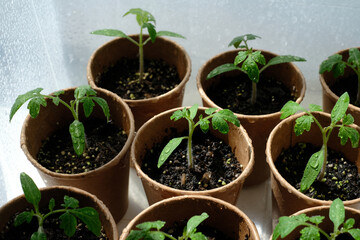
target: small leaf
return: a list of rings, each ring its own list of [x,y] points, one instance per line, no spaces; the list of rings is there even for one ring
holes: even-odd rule
[[[64,230],[64,232],[68,237],[72,237],[75,233],[77,224],[77,220],[76,219],[73,215],[68,212],[65,212],[59,217],[60,221],[60,228]]]
[[[158,220],[156,221],[148,222],[144,222],[137,225],[136,226],[137,228],[142,230],[146,230],[146,231],[154,228],[155,229],[160,230],[165,224],[165,222],[163,221]]]
[[[341,141],[341,145],[345,145],[348,140],[349,138],[351,142],[353,148],[357,148],[359,144],[359,133],[356,129],[349,127],[343,126],[339,128],[338,136],[339,136]]]
[[[147,29],[152,42],[154,43],[156,39],[157,35],[155,27],[152,23],[145,23],[144,22],[143,27],[146,27]]]
[[[82,85],[84,86],[80,86],[75,89],[74,93],[74,97],[75,99],[79,99],[87,95],[88,91],[92,88],[88,85]]]
[[[338,198],[332,202],[332,203],[329,210],[329,216],[330,220],[334,223],[334,229],[338,230],[340,225],[344,223],[345,217],[345,210],[343,202]]]
[[[110,112],[109,107],[105,99],[98,97],[92,97],[92,98],[102,109],[104,114],[107,118],[107,121],[109,121],[110,116]]]
[[[240,126],[240,122],[237,117],[231,110],[227,109],[223,109],[221,110],[214,114],[214,115],[218,116],[231,123],[238,127]]]
[[[256,51],[252,53],[251,53],[249,57],[252,57],[254,61],[262,65],[265,65],[266,63],[265,57],[261,54],[261,51]]]
[[[26,173],[22,172],[20,175],[20,179],[22,187],[26,200],[30,203],[35,206],[39,206],[38,205],[41,199],[41,193],[40,191],[34,182]]]
[[[168,31],[159,31],[158,33],[157,31],[157,36],[161,37],[160,36],[174,37],[186,39],[184,36],[177,33],[172,32]]]
[[[127,16],[128,14],[132,14],[136,15],[136,18],[138,23],[140,27],[143,27],[143,24],[149,22],[154,22],[156,25],[156,23],[155,19],[153,15],[147,11],[143,10],[140,8],[133,8],[131,9],[122,16]]]
[[[234,61],[234,65],[236,66],[245,60],[248,55],[248,51],[239,51],[237,56],[235,57]]]
[[[69,127],[69,131],[71,136],[72,141],[74,150],[77,155],[81,155],[84,151],[85,147],[85,132],[83,124],[79,121],[78,120],[74,120],[70,125]]]
[[[236,37],[230,42],[228,46],[235,46],[233,47],[238,48],[241,43],[245,41],[257,39],[255,38],[262,38],[253,34],[246,34],[244,35],[243,35]]]
[[[146,235],[145,239],[154,240],[164,240],[165,238],[165,236],[163,232],[153,231],[150,232],[149,231],[147,235]]]
[[[356,240],[360,240],[360,229],[356,229],[358,228],[354,229],[351,229],[348,231],[351,236]]]
[[[72,197],[70,197],[66,195],[64,197],[64,204],[61,205],[67,209],[68,208],[75,209],[79,207],[79,201],[76,199]]]
[[[229,71],[237,70],[241,71],[243,70],[232,63],[228,63],[219,66],[214,69],[207,75],[207,79],[209,79],[226,72],[231,72]]]
[[[314,120],[312,116],[307,115],[303,115],[295,120],[295,124],[294,129],[295,135],[298,136],[302,134],[305,130],[308,131],[311,129],[311,125]]]
[[[189,236],[191,240],[208,240],[208,239],[205,235],[200,232],[195,232],[197,233],[194,233]]]
[[[27,108],[29,109],[30,116],[33,118],[36,118],[38,115],[40,111],[40,107],[41,105],[45,107],[47,106],[47,103],[44,97],[42,96],[38,96],[33,98],[29,101]]]
[[[44,89],[42,88],[39,88],[29,91],[26,93],[18,96],[15,101],[12,107],[10,112],[9,121],[11,121],[14,115],[23,104],[32,98],[40,95],[40,92]]]
[[[324,152],[323,147],[321,150],[313,154],[310,158],[307,164],[302,177],[300,187],[300,191],[303,192],[310,188],[312,184],[316,179],[322,167],[324,159]]]
[[[29,240],[46,240],[47,238],[45,233],[43,232],[35,232],[31,235],[31,239]]]
[[[196,215],[190,218],[187,223],[186,230],[186,236],[190,236],[191,232],[192,234],[201,222],[202,222],[210,216],[206,213],[204,212],[200,215]]]
[[[64,91],[62,90],[58,91],[57,91],[53,93],[52,94],[53,98],[52,99],[53,103],[57,106],[58,106],[60,102],[60,98],[59,95],[64,94]]]
[[[315,224],[317,225],[321,223],[325,217],[323,216],[313,216],[309,218],[309,220],[310,222]]]
[[[168,144],[165,146],[160,155],[158,161],[157,167],[160,168],[163,164],[168,158],[175,149],[179,146],[183,139],[185,139],[188,137],[177,137],[179,138],[174,138],[170,140]]]
[[[217,111],[217,108],[207,108],[206,110],[205,108],[205,113],[208,115],[210,115]]]
[[[343,123],[343,125],[349,125],[354,123],[354,119],[352,115],[350,114],[348,114],[344,116],[342,121]]]
[[[341,120],[344,116],[347,110],[350,100],[349,96],[347,92],[345,92],[345,93],[341,95],[336,103],[333,108],[331,112],[331,123],[334,124],[335,124]]]
[[[259,81],[259,70],[257,65],[253,58],[249,57],[244,61],[244,62],[242,66],[242,70],[246,72],[250,80],[256,83],[260,82]]]
[[[344,62],[340,62],[336,64],[335,63],[333,70],[333,74],[335,78],[336,78],[343,75],[344,73],[344,71],[346,67],[346,63]]]
[[[190,119],[194,119],[196,116],[198,109],[198,104],[195,104],[189,108],[190,114]]]
[[[335,54],[331,56],[326,60],[325,60],[321,63],[319,73],[322,74],[326,71],[330,72],[333,69],[334,65],[339,63],[342,62],[342,56],[338,54]]]
[[[349,54],[348,63],[353,66],[357,66],[360,67],[360,52],[358,48],[350,48],[349,50]]]
[[[344,229],[348,230],[352,228],[354,226],[355,222],[356,221],[352,218],[348,218],[350,219],[347,219],[343,225]]]
[[[319,112],[323,112],[323,110],[321,106],[314,104],[310,104],[309,106],[309,110],[312,112],[317,112],[315,111]]]
[[[91,32],[91,34],[102,35],[106,36],[119,37],[128,38],[128,36],[123,32],[119,30],[113,29],[100,29],[102,30],[98,30]]]
[[[302,215],[293,216],[287,217],[289,216],[284,216],[279,218],[279,222],[276,226],[273,233],[273,238],[271,239],[275,240],[279,238],[279,237],[284,238],[288,235],[299,226],[303,225],[307,220],[309,218],[304,214],[300,214]]]
[[[299,111],[304,111],[304,110],[301,106],[301,105],[293,101],[288,101],[282,108],[280,111],[282,114],[280,118],[280,119],[284,119],[292,115],[293,115]]]
[[[100,236],[101,232],[101,223],[98,212],[93,208],[91,207],[84,207],[84,208],[69,210],[70,212],[78,218],[84,223],[85,223],[88,229],[97,236]]]
[[[53,198],[51,198],[49,202],[48,209],[49,207],[50,212],[52,212],[55,206],[55,199]]]
[[[147,233],[147,231],[139,230],[131,230],[129,234],[126,239],[127,240],[137,240],[144,239]]]
[[[209,127],[210,121],[207,119],[203,119],[201,114],[199,120],[200,129],[201,129],[203,133],[207,133],[209,129]]]
[[[226,134],[229,132],[229,128],[228,124],[223,118],[221,115],[215,113],[212,119],[212,125],[213,129],[217,130],[221,133]]]
[[[182,118],[186,118],[186,114],[185,116],[186,111],[183,110],[186,109],[185,107],[184,109],[175,111],[170,118],[172,120],[176,121]]]
[[[277,56],[269,60],[269,61],[266,66],[266,67],[279,64],[290,62],[302,62],[307,60],[301,57],[289,55],[283,55],[281,56]]]
[[[312,226],[311,226],[303,228],[300,232],[301,234],[300,240],[310,240],[308,239],[315,240],[320,240],[320,235],[319,231],[316,227]]]
[[[34,214],[33,212],[29,212],[25,211],[26,212],[23,212],[19,214],[15,217],[14,224],[15,227],[19,226],[25,222],[30,223]]]
[[[83,105],[83,109],[84,111],[85,117],[89,117],[91,114],[93,110],[93,108],[95,105],[95,104],[91,98],[84,98],[82,101]]]

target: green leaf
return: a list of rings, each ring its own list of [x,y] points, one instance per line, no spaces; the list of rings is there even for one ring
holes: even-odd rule
[[[349,96],[347,92],[345,92],[345,93],[341,95],[336,103],[333,108],[331,112],[331,123],[334,124],[335,124],[341,120],[344,116],[347,110],[350,100]]]
[[[179,110],[178,110],[174,112],[170,118],[172,120],[176,121],[182,118],[186,118],[186,108],[183,109]]]
[[[227,121],[233,124],[238,127],[240,126],[240,122],[237,117],[231,110],[227,109],[222,109],[214,114],[215,117],[215,115],[222,118]]]
[[[91,98],[85,98],[81,101],[83,104],[83,108],[85,115],[85,117],[89,117],[91,114],[93,110],[93,108],[95,105],[95,104]]]
[[[283,55],[281,56],[277,56],[269,60],[269,61],[266,66],[267,67],[274,65],[290,62],[302,62],[307,60],[301,57],[289,55]]]
[[[94,96],[96,95],[96,91],[91,88],[91,86],[87,85],[83,85],[78,87],[77,87],[74,92],[74,98],[77,99],[83,98],[85,96]]]
[[[26,93],[18,96],[15,101],[12,107],[10,112],[9,121],[11,121],[14,115],[23,104],[32,98],[36,96],[39,96],[41,91],[44,89],[42,88],[39,88],[29,91]]]
[[[354,119],[352,115],[350,114],[348,114],[344,116],[342,121],[343,123],[343,125],[349,125],[354,123]]]
[[[46,240],[47,238],[45,233],[43,232],[35,232],[31,235],[31,239],[29,240]]]
[[[92,97],[92,98],[102,109],[104,114],[107,118],[107,121],[109,121],[110,116],[110,112],[109,107],[105,99],[98,97]]]
[[[198,104],[195,104],[189,108],[190,114],[190,119],[194,119],[196,116],[198,109]]]
[[[212,125],[213,129],[217,130],[222,133],[225,134],[227,134],[229,132],[229,128],[228,124],[223,118],[221,115],[215,113],[212,119]]]
[[[142,230],[146,230],[146,231],[154,228],[155,229],[159,230],[164,226],[166,222],[158,220],[156,221],[148,222],[144,222],[137,225],[136,226],[137,228]]]
[[[165,238],[165,237],[164,233],[156,231],[151,231],[153,232],[148,232],[148,233],[145,238],[147,240],[147,239],[152,240],[164,240]]]
[[[102,30],[97,30],[90,33],[92,34],[101,35],[115,37],[129,38],[125,33],[119,30],[113,29],[100,29]]]
[[[301,105],[293,101],[288,101],[282,108],[280,111],[282,114],[281,113],[280,119],[284,119],[292,115],[293,115],[299,111],[304,111],[304,110],[301,106]]]
[[[60,98],[59,95],[64,94],[64,91],[62,90],[58,91],[57,91],[53,93],[52,94],[53,98],[52,99],[53,103],[57,106],[58,106],[60,102]]]
[[[65,234],[69,237],[73,236],[74,235],[76,231],[77,221],[75,217],[71,214],[69,212],[65,212],[59,217],[60,221],[60,228],[63,229]]]
[[[343,202],[338,198],[332,202],[332,203],[329,210],[329,217],[331,221],[332,221],[334,225],[334,229],[338,230],[340,225],[344,223],[345,217],[345,210]]]
[[[207,79],[209,79],[226,72],[231,72],[229,71],[237,70],[241,71],[243,70],[232,63],[228,63],[219,66],[214,69],[207,75]]]
[[[186,236],[190,236],[191,233],[194,233],[199,224],[209,217],[210,216],[206,213],[204,212],[200,215],[196,215],[190,218],[187,223],[186,230]]]
[[[205,113],[208,115],[210,115],[216,112],[217,110],[217,108],[207,108],[206,110],[205,108]]]
[[[309,221],[312,223],[316,224],[317,225],[321,223],[325,217],[323,216],[311,216],[313,217],[309,217]]]
[[[348,231],[351,236],[356,240],[360,240],[360,229],[351,229]]]
[[[288,235],[299,226],[303,225],[308,219],[308,217],[304,214],[300,214],[302,215],[293,216],[287,217],[289,216],[284,216],[279,218],[279,222],[276,226],[273,233],[273,238],[271,239],[275,240],[279,238],[279,237],[284,238]]]
[[[52,212],[55,206],[55,199],[53,198],[51,198],[49,202],[48,209],[49,207],[50,212]]]
[[[354,225],[355,224],[355,220],[352,218],[348,218],[350,219],[347,219],[343,225],[343,228],[347,230],[351,229]]]
[[[22,187],[26,200],[33,205],[38,207],[38,205],[41,199],[41,193],[40,191],[34,182],[26,173],[22,172],[20,175],[20,179]]]
[[[262,65],[265,65],[266,63],[265,57],[261,54],[261,51],[256,51],[252,53],[248,56],[252,58],[253,58],[254,61]]]
[[[160,36],[174,37],[186,39],[183,35],[173,32],[167,31],[159,31],[158,33],[157,31],[157,36],[161,37]]]
[[[321,106],[314,104],[310,104],[309,106],[309,110],[312,112],[323,112],[323,110]]]
[[[81,155],[84,151],[85,147],[85,130],[83,125],[80,121],[76,120],[75,120],[70,124],[69,129],[72,141],[74,150],[77,155]]]
[[[208,239],[205,235],[200,232],[195,232],[197,233],[194,233],[189,236],[191,240],[208,240]]]
[[[245,60],[248,55],[248,51],[239,51],[237,56],[235,57],[234,61],[234,65],[236,66]]]
[[[79,207],[79,201],[76,199],[72,197],[70,197],[66,195],[64,197],[64,204],[61,205],[67,209],[70,208],[72,209],[75,209]]]
[[[307,164],[302,177],[300,187],[300,191],[303,192],[310,188],[312,184],[316,179],[322,167],[324,159],[324,152],[323,147],[321,150],[313,154],[310,158]]]
[[[163,164],[168,158],[175,149],[179,146],[183,139],[185,139],[188,137],[177,137],[179,138],[174,138],[170,140],[168,144],[165,146],[160,155],[158,161],[157,167],[160,168]]]
[[[122,16],[127,16],[128,14],[132,14],[136,15],[136,18],[138,23],[140,27],[143,27],[143,24],[149,22],[154,22],[156,25],[156,23],[155,19],[153,15],[147,11],[143,10],[140,8],[135,8],[131,9]]]
[[[310,240],[308,239],[315,240],[320,240],[320,235],[319,231],[316,227],[312,226],[311,226],[303,228],[300,232],[301,234],[300,240]]]
[[[98,212],[93,208],[91,207],[83,207],[85,208],[75,209],[69,210],[71,214],[75,215],[78,218],[84,223],[85,223],[88,229],[97,236],[100,236],[101,232],[101,223]]]
[[[336,64],[335,63],[333,70],[333,74],[335,78],[336,78],[343,75],[344,73],[344,71],[346,67],[346,63],[344,62],[340,62]]]
[[[295,124],[294,129],[295,135],[298,136],[302,134],[305,130],[308,131],[311,129],[311,125],[314,120],[312,116],[307,115],[303,115],[295,120]]]
[[[322,74],[326,71],[330,72],[333,69],[334,65],[338,64],[338,63],[342,62],[342,56],[338,54],[334,54],[327,59],[322,62],[320,66],[319,73]]]
[[[129,234],[126,239],[127,240],[138,240],[142,239],[146,236],[147,232],[142,230],[141,231],[137,230],[131,230]]]
[[[359,144],[359,133],[356,129],[349,127],[343,126],[341,127],[340,127],[338,135],[340,138],[342,146],[343,145],[345,145],[348,140],[349,138],[351,142],[353,148],[357,148]]]
[[[47,103],[44,97],[42,96],[37,96],[33,98],[29,101],[27,108],[29,109],[30,116],[33,118],[36,118],[38,115],[40,111],[40,107],[41,105],[45,107],[47,106]]]
[[[210,121],[207,119],[205,119],[201,116],[203,115],[200,115],[199,120],[200,129],[201,129],[203,133],[207,133],[209,129],[209,127]]]
[[[244,61],[244,62],[242,66],[242,70],[246,72],[251,81],[258,83],[259,81],[259,70],[257,65],[253,58],[249,57]]]
[[[15,227],[19,226],[25,222],[30,223],[34,214],[33,212],[29,212],[25,211],[26,212],[22,212],[15,217],[14,224]]]
[[[350,48],[349,50],[349,54],[348,63],[353,66],[358,66],[359,68],[360,64],[360,52],[358,48]]]
[[[235,46],[233,47],[238,48],[241,43],[249,40],[253,40],[257,38],[262,38],[256,35],[250,34],[246,34],[244,35],[243,35],[236,37],[230,42],[228,46]]]
[[[146,27],[148,31],[151,41],[154,43],[156,39],[157,35],[155,27],[152,23],[145,23],[144,22],[143,27]]]

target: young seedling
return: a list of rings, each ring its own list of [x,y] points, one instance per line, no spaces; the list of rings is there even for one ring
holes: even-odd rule
[[[319,225],[325,217],[323,216],[315,216],[309,217],[305,214],[294,216],[284,216],[279,218],[279,222],[274,230],[272,239],[275,240],[279,238],[279,237],[284,238],[288,235],[298,227],[302,226],[301,235],[300,239],[307,239],[320,240],[320,234],[325,237],[329,240],[335,240],[337,236],[344,233],[348,233],[356,240],[360,240],[360,229],[356,228],[353,228],[355,221],[353,218],[350,218],[345,221],[345,210],[343,202],[338,198],[332,202],[329,211],[329,218],[334,224],[333,232],[329,234],[319,227]],[[341,224],[343,226],[340,228]]]
[[[140,28],[139,38],[138,42],[133,39],[120,30],[112,29],[105,29],[97,30],[90,33],[93,34],[109,36],[126,38],[137,46],[139,47],[139,76],[138,80],[139,82],[143,81],[144,71],[144,59],[143,46],[149,42],[150,40],[154,43],[157,37],[166,36],[171,37],[186,38],[179,34],[173,32],[167,31],[156,31],[155,27],[156,21],[153,15],[147,11],[143,10],[139,8],[132,8],[122,16],[126,16],[130,14],[134,14]],[[149,38],[144,41],[143,38],[143,29],[148,29]]]
[[[360,105],[360,53],[359,49],[355,48],[350,48],[349,51],[349,57],[347,61],[342,60],[342,55],[338,54],[335,54],[331,56],[326,60],[321,63],[319,73],[322,74],[326,71],[328,71],[328,72],[332,71],[335,78],[336,78],[343,75],[346,67],[350,67],[356,74],[358,79],[358,84],[357,97],[355,103],[355,105]]]
[[[65,234],[69,237],[73,236],[76,230],[77,224],[77,219],[81,220],[93,234],[100,237],[101,231],[101,224],[98,213],[93,207],[87,207],[79,208],[79,201],[72,197],[64,195],[64,203],[60,205],[64,208],[55,209],[55,202],[54,198],[51,198],[48,205],[49,211],[48,213],[41,213],[39,207],[39,203],[41,199],[41,193],[40,191],[32,179],[25,173],[21,173],[20,178],[22,187],[26,200],[33,205],[34,209],[30,211],[25,211],[16,216],[14,223],[15,226],[19,226],[26,222],[29,224],[34,216],[38,221],[38,230],[31,235],[31,240],[46,240],[46,234],[43,227],[44,221],[45,219],[54,214],[62,214],[59,216],[60,228],[63,229]]]
[[[321,181],[324,177],[328,154],[327,145],[329,139],[332,132],[335,127],[339,128],[338,137],[339,135],[341,144],[344,145],[350,139],[353,149],[359,146],[359,132],[355,129],[348,126],[354,122],[354,118],[349,114],[345,114],[349,104],[349,96],[346,91],[338,100],[331,112],[331,122],[329,126],[323,127],[311,112],[322,111],[321,107],[314,104],[310,104],[309,111],[306,110],[297,103],[293,101],[290,101],[285,104],[281,110],[282,116],[279,118],[284,119],[300,111],[304,112],[306,114],[296,119],[294,130],[297,137],[305,131],[309,131],[314,121],[321,131],[323,141],[321,149],[310,157],[305,169],[301,182],[300,191],[303,192],[309,189],[312,184],[317,178]]]
[[[167,238],[173,240],[185,240],[189,239],[196,240],[207,240],[206,236],[200,232],[197,232],[197,228],[199,224],[209,217],[205,212],[200,215],[196,215],[192,217],[188,220],[187,224],[184,228],[183,235],[177,238],[177,239],[170,234],[164,232],[159,230],[167,223],[162,221],[145,222],[137,225],[136,227],[141,230],[132,230],[126,239],[127,240],[138,240],[142,239],[153,240],[158,240]]]
[[[226,72],[237,70],[245,73],[249,78],[252,82],[251,104],[254,104],[256,102],[257,92],[257,83],[259,82],[260,74],[267,68],[273,65],[290,62],[301,61],[307,61],[303,58],[289,55],[277,56],[269,60],[267,64],[263,54],[259,51],[253,51],[253,49],[249,47],[247,42],[250,40],[254,40],[261,37],[251,34],[246,34],[241,36],[235,37],[229,44],[229,46],[233,46],[236,48],[243,48],[244,50],[239,51],[237,56],[235,58],[233,63],[227,63],[219,66],[214,69],[207,75],[207,79],[209,79]],[[258,64],[263,65],[263,67],[259,70]],[[242,63],[241,67],[237,66]]]
[[[30,91],[24,94],[18,96],[13,105],[11,109],[10,116],[10,122],[17,111],[25,102],[29,101],[27,108],[29,109],[30,116],[33,118],[37,117],[40,111],[40,106],[46,107],[47,103],[46,98],[50,98],[57,107],[60,103],[70,110],[75,120],[70,124],[69,129],[73,145],[74,150],[77,155],[81,155],[84,151],[86,147],[86,137],[84,128],[83,124],[79,120],[79,106],[82,102],[84,112],[86,117],[90,116],[92,112],[96,102],[102,109],[108,121],[110,116],[109,109],[107,102],[102,98],[96,96],[96,91],[92,89],[89,85],[84,85],[86,86],[81,86],[75,89],[74,94],[74,100],[71,100],[69,104],[64,101],[59,96],[65,92],[61,91],[56,92],[51,95],[45,95],[41,94],[42,88],[38,88]]]
[[[168,158],[171,154],[180,144],[184,139],[188,139],[187,154],[188,166],[190,170],[194,167],[193,163],[192,150],[192,136],[196,127],[199,126],[203,133],[207,133],[209,129],[210,119],[212,120],[212,127],[222,133],[227,134],[229,130],[228,122],[232,123],[237,126],[240,127],[240,122],[231,110],[225,109],[217,111],[217,108],[209,108],[204,111],[208,116],[204,117],[200,114],[198,122],[194,122],[198,109],[198,105],[196,104],[189,108],[183,108],[182,110],[178,110],[174,112],[170,119],[176,121],[180,119],[184,118],[188,121],[189,127],[189,134],[188,136],[173,138],[169,142],[164,148],[161,153],[159,157],[157,166],[159,169],[162,165]]]

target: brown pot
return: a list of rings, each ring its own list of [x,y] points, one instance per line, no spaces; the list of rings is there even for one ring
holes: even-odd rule
[[[236,207],[224,201],[215,198],[204,196],[197,196],[184,196],[176,197],[164,200],[153,205],[143,211],[132,220],[124,229],[120,237],[120,240],[125,240],[131,230],[136,229],[136,225],[143,222],[161,220],[166,222],[165,228],[172,225],[179,220],[187,220],[195,215],[199,215],[203,212],[208,213],[209,218],[204,221],[205,225],[213,227],[234,239],[244,239],[247,234],[250,240],[258,240],[260,239],[256,228],[253,222],[240,210]]]
[[[329,219],[329,210],[330,206],[317,206],[319,207],[314,207],[305,209],[295,213],[294,215],[306,214],[308,216],[323,216],[325,217],[323,221],[319,226],[323,230],[328,233],[333,232],[334,228],[333,222]],[[360,211],[356,209],[345,207],[345,220],[351,218],[355,219],[355,227],[357,227],[360,221]],[[291,234],[290,234],[286,237],[280,239],[286,240],[300,239],[300,231],[304,226],[296,228]],[[271,235],[270,240],[273,239]]]
[[[80,207],[92,207],[96,209],[99,214],[100,220],[102,224],[104,230],[109,239],[114,240],[118,240],[118,232],[117,227],[114,220],[107,207],[95,196],[85,191],[72,187],[58,186],[53,187],[49,187],[40,189],[41,193],[41,200],[39,205],[41,209],[42,208],[47,207],[50,199],[53,198],[55,199],[56,206],[60,206],[57,204],[63,203],[64,194],[73,197],[79,200]],[[33,209],[33,206],[27,202],[24,195],[22,195],[13,199],[4,205],[0,209],[0,231],[5,227],[7,223],[14,215],[27,209]]]
[[[170,129],[175,128],[178,132],[182,132],[188,129],[188,122],[184,119],[176,121],[170,120],[170,116],[177,110],[182,108],[175,108],[157,115],[144,124],[137,133],[131,148],[131,159],[134,165],[138,175],[141,179],[148,201],[150,205],[163,199],[175,196],[186,195],[205,195],[215,197],[226,201],[235,204],[239,193],[245,180],[251,172],[254,162],[253,150],[250,139],[247,135],[246,131],[240,126],[239,128],[231,124],[230,125],[230,130],[228,134],[222,134],[210,128],[209,133],[229,144],[237,159],[243,166],[243,172],[236,180],[224,186],[215,189],[203,191],[188,191],[176,189],[160,184],[152,179],[141,170],[142,160],[148,150],[157,143],[161,143],[163,139],[171,133]],[[205,115],[204,112],[206,108],[199,107],[197,118],[201,114]]]
[[[62,105],[56,106],[48,99],[46,108],[42,107],[37,118],[33,119],[28,115],[23,125],[21,135],[21,147],[30,162],[36,167],[42,178],[47,186],[61,185],[78,187],[95,195],[105,203],[112,213],[116,221],[119,221],[127,209],[128,203],[129,160],[129,152],[130,146],[134,137],[134,122],[132,114],[129,108],[119,96],[104,89],[94,88],[97,92],[97,96],[104,98],[109,105],[111,118],[115,125],[122,128],[128,136],[128,138],[123,148],[116,157],[104,165],[94,170],[88,172],[76,174],[64,174],[51,171],[39,164],[36,158],[43,141],[58,129],[64,126],[68,126],[73,120],[71,112]],[[61,95],[62,99],[67,102],[74,98],[74,88],[64,89],[65,94]],[[95,117],[106,120],[100,107],[96,105],[93,112],[90,117]]]
[[[305,131],[302,135],[298,136],[295,135],[294,130],[295,120],[304,114],[297,114],[284,120],[274,128],[269,137],[266,150],[267,161],[270,167],[271,171],[272,191],[279,209],[280,215],[290,215],[302,209],[322,205],[330,205],[332,201],[327,201],[315,199],[309,197],[297,190],[282,177],[275,166],[275,162],[282,151],[294,145],[299,142],[311,143],[317,146],[321,147],[322,143],[322,136],[319,127],[313,123],[309,132]],[[344,153],[347,159],[357,164],[358,168],[360,168],[360,148],[354,148],[353,149],[349,141],[345,146],[340,145],[340,140],[338,136],[338,128],[335,128],[331,135],[328,143],[328,147],[335,150]],[[317,112],[318,113],[313,113],[322,126],[328,126],[330,123],[330,114]],[[360,204],[360,198],[343,202],[345,206],[353,206]],[[359,127],[355,125],[351,125],[359,131],[360,131]]]
[[[186,82],[189,80],[191,72],[191,63],[190,58],[183,47],[171,40],[160,37],[156,39],[155,43],[150,42],[144,46],[144,55],[146,59],[161,59],[176,67],[181,81],[177,87],[166,93],[159,96],[147,99],[137,100],[123,99],[129,106],[134,116],[136,130],[148,120],[155,115],[169,109],[182,106],[182,104]],[[88,62],[87,71],[87,76],[89,84],[93,87],[96,86],[96,78],[110,66],[114,64],[120,59],[124,57],[131,58],[135,58],[138,54],[138,47],[127,39],[125,38],[118,38],[104,44],[95,51]],[[138,35],[130,35],[134,40],[138,41]],[[144,35],[145,40],[149,35]]]
[[[280,121],[280,112],[261,115],[244,115],[240,113],[236,113],[236,115],[247,132],[252,141],[255,153],[255,163],[253,172],[246,181],[246,185],[252,185],[260,183],[268,179],[270,172],[265,160],[265,149],[267,138],[271,131]],[[207,75],[216,67],[226,63],[232,63],[239,50],[232,50],[220,54],[212,58],[203,65],[200,69],[197,76],[197,86],[204,105],[206,107],[212,107],[221,108],[209,98],[206,93],[209,88],[215,84],[219,84],[219,78],[214,78],[206,80]],[[262,74],[269,76],[275,76],[278,80],[283,82],[294,94],[297,98],[296,102],[300,103],[304,98],[306,87],[305,80],[299,69],[293,63],[284,63],[286,64],[275,65],[268,68]],[[267,62],[276,55],[270,52],[260,50],[265,57]],[[225,76],[232,76],[240,74],[236,71],[225,73]]]
[[[332,72],[325,72],[319,76],[320,82],[322,86],[322,91],[323,107],[324,111],[330,113],[335,104],[339,98],[340,97],[336,95],[331,91],[329,86],[330,86],[335,83],[336,79],[334,77]],[[360,108],[350,103],[347,113],[350,113],[354,118],[354,123],[358,125],[360,125]],[[336,53],[339,54],[343,56],[343,61],[347,61],[349,57],[349,49],[345,49]],[[354,73],[353,70],[348,67],[344,69],[346,70],[345,71],[343,76],[346,77]]]

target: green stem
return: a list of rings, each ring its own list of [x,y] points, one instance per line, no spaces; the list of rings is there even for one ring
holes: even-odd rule
[[[75,120],[78,120],[78,116],[74,110],[73,105],[71,106],[67,103],[61,99],[59,97],[59,102],[61,103],[70,110]],[[48,95],[41,95],[41,96],[52,99],[55,99],[55,97]]]
[[[358,84],[357,97],[355,103],[356,105],[360,106],[360,68],[358,72],[357,71],[358,80]]]
[[[171,235],[164,232],[161,232],[165,235],[164,236],[172,240],[178,240],[175,238]]]
[[[142,82],[143,78],[144,68],[144,60],[143,45],[143,41],[142,28],[141,26],[139,37],[139,82]]]
[[[254,82],[252,82],[252,90],[251,99],[251,103],[253,106],[256,102],[257,94],[257,84]]]
[[[189,169],[193,169],[194,167],[193,163],[192,150],[192,137],[195,127],[195,125],[192,119],[188,119],[189,126],[189,130],[188,145],[187,149],[188,159],[188,163]]]

